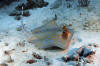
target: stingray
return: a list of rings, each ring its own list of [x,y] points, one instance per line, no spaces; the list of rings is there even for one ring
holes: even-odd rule
[[[62,33],[61,27],[58,27],[56,23],[56,20],[49,20],[51,21],[46,21],[48,22],[43,25],[37,28],[32,31],[33,34],[36,39],[33,40],[33,43],[37,46],[35,47],[44,48],[49,48],[55,46],[63,49],[67,49],[66,48],[67,43],[69,43],[73,35],[73,30],[69,29],[69,31],[71,34],[72,35],[67,38],[69,39],[66,39],[66,40],[61,37]]]

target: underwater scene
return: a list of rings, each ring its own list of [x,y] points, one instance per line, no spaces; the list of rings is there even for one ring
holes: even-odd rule
[[[100,47],[100,0],[0,0],[0,66],[100,66],[100,51],[99,53]]]

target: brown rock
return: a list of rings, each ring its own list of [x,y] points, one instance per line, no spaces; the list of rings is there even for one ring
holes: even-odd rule
[[[31,64],[37,62],[35,60],[31,59],[26,62],[27,63]]]
[[[0,66],[9,66],[7,64],[3,63],[4,64],[0,64]]]
[[[23,53],[28,51],[22,51]]]

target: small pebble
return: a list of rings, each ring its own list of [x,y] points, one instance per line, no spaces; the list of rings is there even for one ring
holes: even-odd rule
[[[20,42],[17,44],[21,47],[24,47],[25,45],[25,43],[24,42]]]
[[[5,46],[8,46],[8,43],[5,43]]]
[[[43,58],[39,55],[35,53],[32,54],[34,58],[35,57],[37,59],[41,59]]]
[[[47,61],[48,61],[48,59],[45,55],[44,57],[44,60]]]
[[[49,62],[47,62],[47,66],[48,66],[52,63]]]
[[[19,27],[15,30],[20,31],[23,29],[20,27]]]
[[[23,53],[28,51],[22,51]]]

